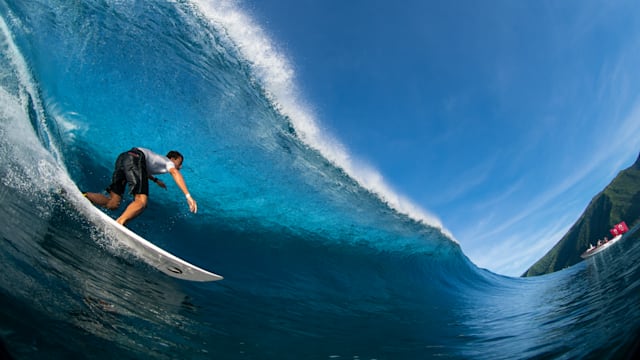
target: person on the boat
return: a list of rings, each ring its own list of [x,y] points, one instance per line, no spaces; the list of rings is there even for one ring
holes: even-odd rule
[[[148,180],[150,179],[161,187],[166,189],[165,183],[152,175],[170,173],[178,186],[185,196],[191,212],[197,213],[197,203],[190,195],[184,179],[180,172],[184,158],[178,151],[171,151],[165,156],[156,153],[144,148],[135,147],[120,154],[116,161],[111,184],[106,189],[108,196],[98,193],[85,192],[84,196],[96,205],[105,207],[111,210],[118,208],[125,190],[125,187],[128,183],[130,192],[135,198],[116,221],[123,225],[142,213],[147,206],[149,190]]]

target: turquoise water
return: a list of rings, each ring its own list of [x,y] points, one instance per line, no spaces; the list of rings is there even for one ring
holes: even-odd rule
[[[0,169],[2,272],[0,276],[0,336],[8,352],[15,358],[249,359],[300,358],[419,359],[433,357],[486,359],[539,358],[624,358],[632,355],[640,330],[640,264],[637,228],[607,251],[562,272],[532,279],[508,278],[477,268],[439,225],[415,214],[403,212],[337,165],[330,144],[315,141],[286,96],[245,51],[253,40],[234,37],[233,14],[217,2],[161,1],[0,1],[0,154],[5,164]],[[152,185],[149,207],[141,218],[131,223],[131,228],[163,248],[226,277],[219,283],[187,283],[165,276],[138,259],[86,216],[76,188],[99,191],[108,184],[116,155],[133,146],[144,146],[162,153],[175,148],[185,155],[183,173],[200,210],[191,215],[181,194],[167,177],[168,192]]]

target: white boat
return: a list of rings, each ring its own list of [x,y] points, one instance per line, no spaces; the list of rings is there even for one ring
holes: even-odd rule
[[[625,222],[624,221],[615,225],[610,231],[614,237],[610,240],[604,242],[594,247],[592,246],[583,253],[581,254],[581,258],[586,259],[610,247],[614,243],[621,239],[625,233],[629,230]]]
[[[581,258],[585,259],[590,257],[604,250],[609,247],[614,243],[621,239],[623,235],[621,234],[616,236],[612,239],[607,241],[599,246],[590,248],[582,254],[581,253]]]

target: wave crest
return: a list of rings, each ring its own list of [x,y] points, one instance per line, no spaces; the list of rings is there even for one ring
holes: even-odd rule
[[[353,156],[346,147],[325,129],[321,129],[310,107],[301,96],[295,81],[295,72],[290,62],[262,28],[234,2],[218,1],[194,1],[194,3],[221,33],[226,33],[242,55],[252,66],[253,71],[265,88],[266,94],[277,110],[291,122],[301,140],[307,145],[320,153],[331,162],[342,169],[362,186],[376,195],[393,209],[427,225],[438,228],[447,236],[455,241],[453,236],[436,216],[418,206],[390,186],[379,171]]]

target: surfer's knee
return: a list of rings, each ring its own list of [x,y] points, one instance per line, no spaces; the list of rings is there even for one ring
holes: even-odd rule
[[[107,201],[104,205],[104,207],[110,210],[116,210],[120,205],[122,197],[118,194],[112,191],[111,190],[109,194],[106,198]]]
[[[116,210],[120,205],[120,200],[113,197],[111,197],[105,205],[106,208],[110,210]]]
[[[107,203],[105,207],[110,210],[115,210],[119,207],[119,203],[113,202],[111,202],[111,201]]]
[[[147,206],[148,200],[148,196],[147,196],[143,194],[139,194],[135,196],[134,201],[138,203],[138,205],[142,208],[146,208]]]

